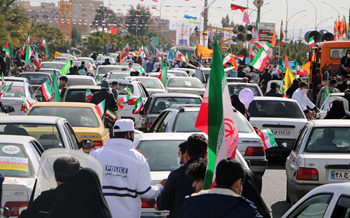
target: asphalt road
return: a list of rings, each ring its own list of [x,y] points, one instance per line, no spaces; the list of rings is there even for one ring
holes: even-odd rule
[[[264,200],[270,211],[271,217],[276,218],[280,218],[291,206],[291,204],[286,202],[286,176],[284,164],[285,162],[282,160],[269,160],[268,168],[265,173],[263,177],[262,196]]]

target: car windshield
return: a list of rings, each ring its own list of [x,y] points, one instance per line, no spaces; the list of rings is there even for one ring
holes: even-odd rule
[[[35,85],[41,85],[47,81],[48,81],[50,85],[51,83],[50,77],[49,75],[41,74],[21,74],[20,77],[24,77],[28,79],[30,83],[30,84]]]
[[[284,118],[289,118],[304,119],[303,113],[299,107],[298,108],[297,102],[278,101],[277,99],[276,101],[270,100],[267,101],[263,100],[253,100],[253,102],[249,105],[248,112],[249,112],[251,117],[263,117]]]
[[[123,78],[127,77],[131,75],[128,73],[114,73],[110,75],[109,79],[118,79],[116,80],[121,79],[125,79]]]
[[[118,67],[98,67],[98,72],[101,76],[101,74],[106,74],[111,71],[122,71],[118,69],[122,69]]]
[[[173,87],[190,88],[204,88],[204,86],[198,79],[192,78],[170,78],[168,85],[168,87]]]
[[[134,93],[134,89],[133,84],[119,84],[119,89],[117,90],[121,93],[118,94],[122,95],[126,95],[130,94],[126,91],[126,88],[129,88],[130,89],[132,93]],[[111,83],[110,86],[111,88]]]
[[[170,171],[178,167],[177,161],[178,151],[178,145],[184,141],[178,140],[152,140],[150,141],[141,141],[138,146],[138,148],[141,152],[143,154],[148,158],[148,163],[151,171]]]
[[[163,89],[163,85],[162,87],[161,83],[159,79],[153,79],[141,78],[136,79],[141,83],[142,83],[147,90],[147,88],[156,89]]]
[[[349,139],[350,132],[350,128],[346,127],[317,127],[312,129],[307,145],[305,148],[305,152],[318,153],[350,153],[350,137]]]
[[[41,64],[41,68],[52,68],[60,70],[64,67],[66,63],[65,62],[59,63],[58,63],[42,62]]]
[[[72,66],[75,66],[80,67],[81,65],[81,61],[73,61]]]
[[[230,95],[235,94],[239,94],[239,92],[243,89],[247,88],[253,91],[255,97],[256,96],[261,96],[260,91],[259,93],[259,88],[256,86],[250,86],[234,84],[228,84],[229,91]]]
[[[88,76],[85,76],[81,75],[81,76],[74,78],[69,77],[67,83],[68,88],[69,86],[78,85],[95,85],[95,84],[92,77]]]
[[[10,144],[0,143],[0,172],[3,176],[8,177],[28,177],[32,176],[33,172],[32,173],[33,169],[32,164],[22,144]]]
[[[67,102],[86,102],[85,99],[86,93],[86,89],[68,89],[65,95],[64,101]],[[98,89],[91,89],[90,87],[90,90],[93,94],[98,91],[100,90]]]
[[[191,97],[193,98],[187,97],[157,97],[155,101],[151,110],[151,113],[154,114],[159,114],[164,110],[174,104],[201,104],[201,99],[198,97]]]
[[[173,131],[176,132],[200,132],[200,130],[194,127],[197,119],[198,113],[198,111],[190,111],[188,112],[179,112],[176,118]],[[239,133],[250,133],[254,131],[246,119],[244,119],[242,115],[238,112],[234,112],[235,120],[236,120],[236,124]]]
[[[20,95],[21,93],[24,97],[25,96],[24,91],[24,87],[22,86],[18,86],[12,85],[12,87],[10,91],[9,89],[1,96],[4,97],[21,97]],[[12,83],[5,83],[6,87],[7,87]],[[3,86],[0,86],[0,90],[2,87]]]
[[[86,107],[72,107],[66,106],[62,107],[46,106],[34,106],[28,113],[28,115],[34,115],[55,116],[62,117],[66,119],[70,123],[72,127],[98,127],[100,126],[97,118],[95,113],[92,108]]]
[[[43,147],[45,150],[51,148],[62,148],[64,147],[61,136],[58,129],[56,124],[47,124],[25,123],[12,123],[6,124],[2,123],[1,125],[0,123],[0,134],[13,135],[18,135],[31,136],[37,139]]]

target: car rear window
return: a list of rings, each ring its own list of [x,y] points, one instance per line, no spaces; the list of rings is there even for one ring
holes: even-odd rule
[[[41,68],[52,68],[61,70],[65,65],[67,63],[62,62],[64,63],[47,63],[43,62],[42,64],[41,62]]]
[[[251,117],[263,117],[284,118],[289,118],[304,119],[303,113],[299,107],[298,108],[297,102],[277,101],[279,100],[273,101],[253,100],[253,102],[249,105],[248,112],[249,112]]]
[[[56,124],[36,124],[14,123],[10,123],[8,124],[0,124],[0,136],[1,134],[10,135],[18,135],[31,136],[37,139],[43,147],[45,150],[51,148],[62,148],[64,147],[61,136]]]
[[[123,95],[128,95],[129,93],[125,90],[123,90],[127,87],[132,91],[130,92],[134,93],[134,89],[133,84],[119,84],[119,89],[117,90],[121,93],[118,94]],[[110,82],[110,86],[111,88],[111,84]]]
[[[24,77],[28,79],[30,83],[30,84],[37,85],[41,85],[47,81],[48,81],[50,85],[51,83],[49,75],[39,74],[31,74],[33,75],[25,74],[21,74],[20,77]]]
[[[119,70],[119,68],[117,67],[99,67],[98,69],[98,73],[101,74],[106,74],[111,71]]]
[[[194,78],[189,78],[185,77],[183,78],[170,78],[168,85],[168,87],[173,87],[190,88],[204,88],[204,86],[199,80]]]
[[[309,137],[307,145],[305,148],[305,152],[318,153],[350,153],[350,137],[349,139],[350,132],[350,128],[346,127],[315,127],[312,131]]]
[[[19,144],[7,144],[1,143],[0,146],[0,173],[4,175],[6,177],[28,177],[32,176],[32,172],[33,170],[32,165],[29,159],[27,154],[24,149],[23,145]]]
[[[153,140],[149,141],[142,141],[138,144],[138,148],[142,154],[144,154],[148,159],[148,163],[151,171],[170,171],[178,167],[177,161],[178,151],[178,145],[184,141],[182,140]]]
[[[129,76],[129,74],[121,73],[123,74],[118,73],[114,73],[110,75],[109,79],[124,79],[124,78]],[[120,71],[122,71],[121,69]]]
[[[153,79],[141,78],[136,79],[141,83],[142,83],[147,90],[147,88],[156,89],[163,89],[163,88],[159,79]]]
[[[69,86],[78,85],[95,85],[94,80],[93,82],[93,77],[81,75],[81,76],[78,77],[80,78],[68,78],[67,84],[68,88]]]
[[[169,107],[174,104],[201,104],[201,100],[198,96],[198,98],[194,97],[193,98],[185,97],[159,97],[158,99],[157,97],[152,107],[151,112],[153,114],[158,114],[162,112],[165,109]]]
[[[86,89],[68,89],[66,95],[65,99],[63,100],[66,102],[86,102],[85,99],[86,93]],[[90,89],[91,92],[94,93],[100,90],[94,89]]]
[[[28,115],[35,115],[52,116],[56,116],[65,118],[70,123],[72,127],[100,127],[100,124],[96,115],[92,108],[88,107],[68,107],[70,106],[65,107],[43,106],[45,107],[39,106],[34,106],[28,113]]]
[[[255,86],[244,85],[232,84],[233,83],[229,84],[228,85],[230,95],[235,94],[239,94],[239,92],[243,89],[247,88],[251,90],[252,92],[253,90],[254,96],[261,96],[261,93],[259,92],[259,88]]]
[[[24,87],[22,86],[16,86],[12,85],[11,90],[9,89],[4,93],[2,97],[20,97],[20,93],[21,94],[24,96],[25,96],[24,91]],[[6,87],[7,87],[12,83],[7,82],[6,84],[5,82]],[[0,90],[2,87],[3,86],[0,86]]]

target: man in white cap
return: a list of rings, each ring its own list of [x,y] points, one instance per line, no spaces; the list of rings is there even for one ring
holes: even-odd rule
[[[122,217],[139,218],[141,210],[141,198],[151,199],[159,196],[164,188],[166,180],[163,180],[155,186],[151,186],[151,178],[149,166],[146,158],[138,151],[133,147],[134,135],[134,122],[129,119],[120,119],[115,122],[113,130],[114,138],[109,139],[103,146],[90,152],[90,155],[96,158],[101,164],[103,168],[103,192],[113,217]]]

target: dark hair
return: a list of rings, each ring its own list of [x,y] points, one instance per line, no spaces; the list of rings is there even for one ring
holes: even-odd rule
[[[182,155],[185,154],[186,150],[187,151],[188,144],[187,141],[182,142],[181,145],[180,143],[178,147],[179,147],[182,154]]]
[[[336,84],[338,82],[336,80],[332,79],[332,81],[331,79],[329,83],[332,85]]]
[[[193,134],[187,138],[187,151],[190,158],[197,157],[202,157],[206,155],[208,145],[207,140],[202,134]]]
[[[194,162],[187,167],[186,174],[191,178],[194,180],[198,180],[200,179],[204,180],[205,175],[207,166],[208,160],[204,158],[200,158]]]
[[[218,163],[216,170],[216,183],[219,185],[223,185],[229,187],[231,187],[237,180],[242,179],[243,182],[245,178],[245,171],[243,168],[242,164],[236,160],[232,158],[227,158],[222,160]]]
[[[308,83],[303,82],[300,82],[299,87],[300,88],[309,86],[306,84]]]
[[[118,84],[119,86],[119,82],[115,81],[112,82],[112,88],[113,86]]]
[[[79,170],[80,166],[79,160],[73,157],[69,156],[63,156],[65,157],[60,157],[56,159],[53,165],[54,173],[57,180],[61,182],[68,183],[69,183],[78,170]]]
[[[276,89],[277,87],[277,83],[273,82],[271,84],[271,89]]]
[[[62,76],[58,79],[66,82],[68,81],[68,78],[65,76]]]

